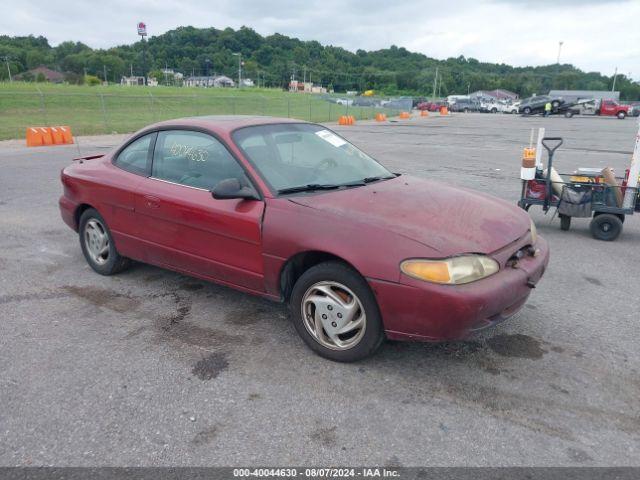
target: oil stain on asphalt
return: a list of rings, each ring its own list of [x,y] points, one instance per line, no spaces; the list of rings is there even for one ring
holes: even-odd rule
[[[490,349],[499,355],[506,357],[534,359],[541,359],[547,351],[541,348],[539,341],[532,337],[522,334],[501,334],[487,339],[487,343]]]
[[[229,364],[226,357],[226,354],[222,353],[214,352],[196,363],[192,370],[192,374],[204,381],[213,379],[219,376],[221,372],[222,372],[228,368]]]

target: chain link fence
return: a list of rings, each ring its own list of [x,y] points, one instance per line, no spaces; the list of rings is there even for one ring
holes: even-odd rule
[[[296,95],[268,96],[257,94],[243,94],[232,96],[223,96],[208,94],[165,95],[148,93],[127,95],[107,93],[58,93],[0,92],[0,140],[24,138],[26,129],[32,126],[70,126],[75,135],[122,133],[132,132],[154,122],[182,117],[206,115],[260,115],[295,118],[315,122],[336,122],[341,115],[353,115],[356,120],[373,119],[376,113],[384,113],[388,116],[398,115],[398,110],[376,106],[359,106],[339,104],[313,95]]]

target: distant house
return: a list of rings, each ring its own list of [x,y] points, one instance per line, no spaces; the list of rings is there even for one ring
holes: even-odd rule
[[[223,87],[234,87],[235,83],[232,79],[226,76],[222,75],[216,76],[193,76],[187,77],[184,81],[184,86],[189,87],[203,87],[208,88],[212,87],[216,88]]]
[[[551,90],[549,93],[550,96],[562,97],[566,101],[573,102],[581,100],[593,99],[596,100],[613,100],[618,101],[620,96],[620,92],[585,90]]]
[[[327,92],[326,88],[318,85],[314,85],[313,83],[309,82],[301,82],[296,80],[292,80],[289,84],[289,92],[310,93],[325,93]]]
[[[501,89],[497,89],[493,90],[482,90],[471,93],[469,96],[471,99],[482,100],[498,100],[515,101],[519,98],[518,94],[507,90]]]
[[[252,79],[248,78],[244,78],[243,80],[242,78],[242,86],[245,87],[255,87],[254,82]]]
[[[64,75],[60,72],[50,69],[44,66],[40,66],[38,67],[23,73],[15,76],[15,80],[23,80],[30,79],[37,80],[40,75],[42,75],[46,81],[53,83],[62,83],[64,80]]]
[[[123,76],[121,79],[121,85],[130,86],[141,86],[145,85],[145,77],[143,76]]]

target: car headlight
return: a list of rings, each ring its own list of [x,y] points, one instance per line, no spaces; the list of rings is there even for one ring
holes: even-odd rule
[[[414,259],[409,259],[402,262],[400,266],[402,272],[411,277],[421,280],[434,283],[456,285],[468,283],[493,275],[499,271],[499,264],[493,259],[489,257],[481,255],[466,255],[440,260]]]
[[[533,220],[531,220],[530,229],[531,234],[532,244],[535,244],[537,240],[537,229],[535,224]]]

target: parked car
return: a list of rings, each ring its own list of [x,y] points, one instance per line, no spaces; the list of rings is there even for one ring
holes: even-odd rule
[[[484,113],[496,113],[504,111],[505,105],[501,103],[497,102],[489,102],[484,101],[480,102],[480,111]]]
[[[505,105],[505,109],[504,109],[503,113],[514,114],[520,113],[519,112],[520,102],[516,102],[509,104]]]
[[[441,106],[446,106],[445,102],[438,101],[436,102],[421,102],[416,105],[416,109],[421,110],[425,110],[433,112],[439,110]]]
[[[432,341],[455,339],[505,320],[522,308],[550,259],[546,241],[539,237],[526,211],[494,197],[416,177],[394,174],[343,138],[323,126],[294,120],[263,117],[211,117],[177,119],[155,124],[139,131],[112,152],[79,158],[61,172],[63,193],[59,201],[62,218],[79,236],[81,249],[90,267],[101,275],[112,275],[126,268],[134,259],[289,304],[294,327],[309,347],[319,354],[335,361],[355,361],[374,353],[384,339]]]
[[[539,95],[520,100],[519,112],[528,115],[538,113],[543,113],[547,103],[551,103],[552,109],[556,109],[566,102],[560,97],[552,97],[548,95]]]
[[[469,100],[459,100],[449,106],[450,110],[454,112],[462,112],[466,113],[471,112],[480,112],[480,103],[475,101]]]
[[[620,119],[623,119],[627,116],[633,115],[633,106],[625,104],[621,104],[614,100],[603,100],[598,103],[595,114],[603,116],[615,116]]]

